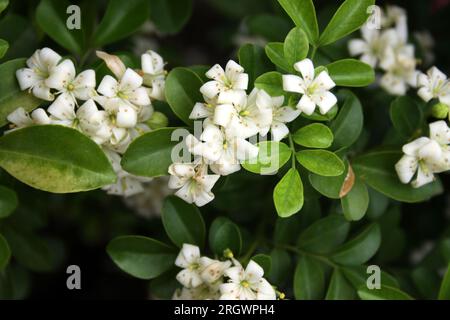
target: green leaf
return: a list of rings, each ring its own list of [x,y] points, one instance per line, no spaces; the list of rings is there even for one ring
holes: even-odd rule
[[[340,215],[332,214],[315,222],[300,234],[298,241],[298,246],[306,251],[322,254],[328,253],[344,242],[348,235],[350,228],[350,224]]]
[[[332,152],[325,150],[300,150],[296,155],[298,162],[308,170],[319,175],[326,176],[337,176],[342,175],[345,169],[345,166],[341,159],[337,155]]]
[[[321,35],[318,43],[322,46],[332,43],[357,30],[366,22],[370,14],[368,8],[375,4],[375,0],[347,0],[342,3]]]
[[[336,250],[332,256],[332,260],[339,264],[351,266],[360,265],[368,261],[377,251],[380,245],[381,241],[381,235],[379,226],[376,224],[372,224],[364,230],[354,238],[349,241]]]
[[[184,122],[189,125],[193,125],[193,121],[189,117],[195,104],[204,100],[199,90],[203,83],[201,79],[192,71],[186,68],[179,67],[172,70],[167,77],[165,87],[165,93],[167,101],[174,113]]]
[[[254,256],[250,259],[252,260],[262,267],[264,271],[264,275],[266,275],[266,276],[270,273],[271,269],[272,261],[271,256],[264,254],[258,254]]]
[[[273,71],[263,74],[256,79],[255,83],[255,87],[259,89],[265,90],[269,95],[274,96],[283,96],[285,93],[283,89],[283,82],[281,73]]]
[[[265,50],[266,54],[273,64],[278,67],[288,72],[294,72],[294,70],[293,65],[290,65],[286,59],[285,60],[284,51],[284,43],[278,42],[271,42],[266,45]]]
[[[330,127],[334,135],[334,141],[332,147],[333,151],[339,149],[353,145],[358,139],[362,131],[364,119],[361,104],[358,98],[349,90],[344,90],[340,91],[346,96],[344,103],[336,118],[331,122]]]
[[[442,281],[438,296],[438,299],[441,300],[450,300],[450,262],[447,268],[447,269],[447,270]]]
[[[328,289],[326,296],[326,300],[354,300],[356,293],[354,289],[351,285],[346,279],[340,270],[336,268],[333,272]]]
[[[347,279],[352,285],[356,290],[363,286],[367,286],[367,282],[368,278],[372,273],[368,272],[368,267],[363,265],[364,266],[358,266],[346,267],[340,268],[340,269]],[[389,274],[381,270],[381,276],[380,274],[381,281],[381,285],[384,285],[392,287],[398,287],[399,285],[396,279]]]
[[[405,138],[409,138],[413,136],[422,125],[423,117],[422,109],[419,106],[412,98],[405,96],[396,98],[391,104],[390,113],[391,120],[395,129],[401,136]]]
[[[240,253],[242,245],[242,239],[239,227],[227,218],[223,217],[218,217],[212,222],[209,232],[209,245],[211,250],[217,255],[222,256],[224,252],[224,250],[229,249],[233,252],[234,256],[238,256]]]
[[[395,171],[395,164],[402,157],[402,153],[397,150],[386,150],[382,151],[372,151],[355,159],[352,165],[355,172],[361,179],[371,187],[383,194],[395,200],[405,202],[419,202],[427,200],[443,192],[442,184],[437,180],[420,188],[414,188],[409,185],[401,183]]]
[[[338,86],[355,87],[364,87],[370,85],[375,79],[375,73],[372,67],[367,64],[355,59],[343,59],[332,63],[327,65],[326,67],[330,76],[333,80]]]
[[[285,218],[290,216],[300,211],[303,205],[304,200],[303,193],[303,185],[300,176],[299,172],[294,168],[290,168],[288,172],[284,176],[278,183],[274,189],[273,194],[274,203],[277,211],[278,215]]]
[[[323,195],[329,198],[334,199],[341,199],[340,193],[347,175],[348,171],[348,165],[346,165],[346,169],[342,175],[333,177],[328,177],[322,176],[315,174],[309,174],[309,180],[313,188]]]
[[[121,0],[110,0],[106,9],[106,11],[95,33],[94,39],[96,47],[99,47],[116,41],[125,38],[137,30],[149,17],[149,4],[147,0],[127,0],[126,4]]]
[[[181,285],[176,278],[177,273],[178,274],[179,270],[173,269],[161,275],[154,279],[150,283],[150,290],[152,297],[159,299],[167,300],[171,300],[174,293],[177,289],[181,287]]]
[[[150,0],[150,17],[152,22],[154,22],[159,31],[164,33],[173,34],[179,32],[184,26],[188,21],[191,15],[192,11],[192,0]]]
[[[171,247],[163,243],[153,239],[141,236],[122,236],[114,239],[107,245],[107,252],[116,265],[125,272],[135,277],[142,279],[153,279],[172,268],[176,258],[176,251]]]
[[[413,298],[406,293],[397,288],[382,285],[380,289],[369,289],[366,287],[361,287],[357,292],[359,297],[363,300],[413,300]]]
[[[0,218],[4,218],[8,216],[16,209],[18,205],[18,201],[16,193],[12,190],[6,187],[2,186],[0,186]]]
[[[14,131],[0,138],[0,166],[16,178],[24,183],[41,190],[57,193],[65,193],[92,190],[108,184],[115,183],[116,175],[104,153],[96,143],[78,131],[70,128],[56,125],[45,125],[43,126],[33,126]]]
[[[291,258],[289,254],[285,251],[280,249],[275,249],[270,252],[271,262],[271,268],[270,273],[266,275],[270,282],[279,286],[283,285],[286,281],[286,274],[289,274],[291,270]]]
[[[167,234],[174,244],[181,248],[185,243],[195,245],[203,249],[205,241],[205,224],[200,212],[196,206],[187,203],[181,199],[175,196],[169,196],[164,200],[161,218]]]
[[[290,66],[293,66],[295,63],[305,59],[307,57],[309,49],[309,45],[307,37],[304,31],[300,27],[296,27],[289,32],[285,40],[284,45],[284,56]]]
[[[11,251],[9,247],[8,243],[4,237],[0,233],[0,272],[3,272],[7,265],[8,265],[11,255]]]
[[[36,20],[39,27],[55,41],[63,47],[71,52],[79,55],[82,53],[84,44],[83,41],[83,35],[81,31],[77,29],[71,30],[67,29],[66,23],[68,16],[66,12],[67,8],[70,4],[67,0],[41,0],[36,9]]]
[[[357,221],[363,218],[367,211],[369,204],[369,194],[366,185],[357,177],[355,177],[355,182],[351,190],[346,196],[341,199],[341,203],[344,215],[347,220],[352,221]]]
[[[293,136],[294,142],[302,146],[310,148],[328,148],[332,143],[334,138],[332,133],[330,129],[326,126],[320,123],[315,123],[308,125],[297,130]]]
[[[8,42],[2,39],[0,39],[0,59],[3,58],[9,48],[9,46]]]
[[[297,266],[295,271],[294,278],[294,294],[296,299],[301,300],[315,300],[323,298],[325,290],[325,274],[324,267],[321,262],[307,256],[303,255],[299,257]]]
[[[283,8],[291,18],[296,25],[297,26],[302,28],[306,34],[311,44],[315,44],[317,42],[319,35],[319,29],[317,21],[315,8],[312,0],[277,0]]]
[[[287,162],[290,158],[292,154],[291,149],[285,144],[281,142],[269,141],[265,141],[257,144],[259,148],[259,153],[257,158],[247,160],[242,163],[242,166],[247,170],[251,172],[263,175],[268,175],[273,174]]]
[[[307,119],[314,121],[329,121],[333,120],[336,116],[338,112],[338,108],[339,109],[337,105],[335,105],[324,115],[323,115],[317,110],[316,110],[310,115],[304,114],[306,113],[301,113],[301,116]]]
[[[261,75],[266,72],[270,70],[270,63],[267,58],[262,47],[250,44],[246,44],[240,48],[238,53],[239,61],[240,65],[244,68],[249,77],[249,90],[251,90],[256,79]]]
[[[25,59],[14,59],[16,60],[11,60],[0,65],[0,79],[2,79],[2,84],[0,87],[0,127],[8,123],[7,116],[18,108],[21,107],[28,111],[32,110],[39,105],[42,101],[26,91],[20,91],[16,77],[16,71],[25,66]]]
[[[0,0],[0,13],[1,13],[8,7],[9,1],[10,0]]]
[[[172,141],[172,133],[178,128],[162,128],[147,133],[135,139],[130,145],[124,155],[121,162],[123,168],[130,173],[140,176],[154,177],[163,176],[168,174],[168,168],[172,163],[172,159],[171,155],[173,147],[180,143],[177,141]]]
[[[45,241],[40,237],[26,230],[20,230],[9,226],[0,228],[3,235],[7,240],[13,256],[16,261],[33,271],[40,272],[47,272],[55,268],[51,249],[48,242]]]

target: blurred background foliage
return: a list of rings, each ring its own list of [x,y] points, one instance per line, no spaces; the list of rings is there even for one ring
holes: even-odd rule
[[[12,0],[7,10],[0,14],[0,38],[9,42],[10,47],[0,63],[19,57],[28,57],[38,48],[47,46],[64,55],[73,54],[80,65],[95,67],[99,76],[107,70],[95,57],[95,49],[119,54],[130,67],[138,66],[140,54],[149,49],[157,50],[168,63],[168,69],[178,66],[224,64],[229,58],[235,58],[239,47],[248,42],[264,45],[268,41],[283,41],[293,24],[275,0],[139,0],[117,1],[117,12],[126,12],[123,16],[106,11],[109,1],[93,0],[69,2],[81,6],[82,30],[74,36],[80,41],[75,45],[56,29],[43,26],[46,19],[53,19],[52,5],[65,6],[65,1]],[[0,231],[7,237],[13,252],[11,263],[0,275],[0,298],[148,298],[148,283],[131,277],[119,270],[105,253],[106,244],[117,235],[138,234],[161,239],[166,238],[160,218],[140,216],[135,207],[125,204],[121,198],[107,195],[101,190],[77,194],[55,195],[33,189],[22,184],[2,171],[0,177],[0,184],[16,191],[19,204],[14,213],[0,220]],[[375,261],[397,276],[405,290],[418,298],[435,298],[443,268],[450,259],[450,198],[448,192],[429,201],[415,205],[397,203],[370,189],[370,209],[363,222],[352,223],[352,231],[367,221],[379,221],[383,240]],[[217,215],[227,216],[241,225],[245,249],[254,230],[254,221],[265,220],[264,231],[275,236],[273,242],[291,240],[282,238],[290,234],[297,235],[314,221],[330,212],[341,212],[339,201],[318,201],[313,195],[300,213],[288,219],[277,220],[271,196],[277,178],[262,177],[242,171],[227,178],[216,187],[216,201],[201,210],[208,226]],[[450,1],[420,0],[416,1],[399,0],[395,1],[377,1],[377,5],[394,4],[407,8],[410,31],[429,31],[435,41],[435,64],[446,73],[450,74],[450,47],[448,43],[448,31],[450,27]],[[362,103],[365,115],[365,129],[354,151],[376,145],[383,141],[397,145],[389,136],[390,121],[389,106],[393,98],[375,88],[355,90]],[[71,264],[80,265],[82,273],[82,291],[69,291],[66,287],[66,267]],[[315,0],[319,23],[326,23],[339,5],[338,1]],[[318,54],[324,59],[347,57],[346,39],[325,48]],[[110,25],[119,22],[121,26],[112,33],[101,24],[110,14]],[[450,190],[449,175],[441,175],[446,190]],[[170,116],[169,108],[162,104],[157,106]],[[276,279],[281,286],[284,279]],[[172,125],[178,124],[172,116]]]

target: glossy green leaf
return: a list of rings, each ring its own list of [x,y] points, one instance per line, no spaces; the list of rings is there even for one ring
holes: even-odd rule
[[[288,20],[283,17],[271,14],[260,14],[247,17],[246,22],[250,33],[264,38],[269,41],[279,41],[283,40],[289,31],[291,26]]]
[[[4,237],[0,233],[0,272],[4,271],[4,270],[8,264],[11,256],[11,251],[9,247],[8,243]]]
[[[30,111],[37,107],[42,101],[26,91],[20,91],[16,77],[16,71],[25,66],[25,59],[14,59],[16,60],[11,60],[0,65],[0,77],[2,80],[2,84],[0,87],[0,127],[8,123],[7,116],[18,108],[21,107],[28,111]]]
[[[349,282],[354,287],[352,288],[358,289],[363,286],[367,286],[367,281],[370,275],[372,274],[368,268],[368,266],[363,265],[361,266],[348,266],[340,268],[343,274]],[[381,270],[380,278],[381,282],[381,285],[383,285],[397,288],[399,285],[398,281],[394,277],[387,273]]]
[[[450,262],[447,268],[447,269],[447,270],[442,281],[438,296],[438,299],[441,300],[450,300]]]
[[[294,133],[293,138],[294,142],[302,146],[310,148],[328,148],[332,143],[334,138],[332,133],[330,129],[326,126],[320,123],[314,123],[309,125],[308,125],[301,128]]]
[[[288,63],[292,66],[297,62],[304,60],[307,56],[309,49],[309,45],[307,37],[304,31],[300,27],[296,27],[289,32],[285,40],[284,45],[284,56]]]
[[[150,17],[152,22],[154,22],[159,31],[165,33],[172,34],[176,33],[181,30],[188,21],[191,15],[192,11],[192,0],[150,0]]]
[[[322,46],[332,43],[357,30],[366,22],[370,14],[369,7],[375,5],[375,0],[345,0],[338,9],[325,29],[320,36],[319,43]]]
[[[335,154],[329,151],[325,150],[300,150],[296,155],[298,162],[308,170],[313,173],[324,176],[337,176],[342,175],[345,169],[345,166],[341,159]]]
[[[355,59],[342,59],[344,60],[339,60],[325,66],[326,67],[330,76],[333,80],[338,86],[355,87],[364,87],[370,85],[375,79],[375,73],[372,67],[367,64]]]
[[[0,0],[0,13],[1,13],[8,7],[9,1],[10,0]]]
[[[262,267],[264,271],[264,275],[268,275],[270,273],[271,269],[272,262],[271,260],[271,256],[264,254],[258,254],[254,256],[250,259],[252,260]]]
[[[146,0],[127,0],[125,4],[122,0],[110,0],[106,9],[106,11],[95,33],[94,39],[96,46],[102,46],[124,38],[136,31],[149,17],[149,2]]]
[[[285,93],[283,89],[283,82],[281,73],[273,71],[263,74],[256,79],[255,83],[255,87],[259,89],[265,90],[268,94],[274,97],[277,96],[281,96],[285,94]]]
[[[167,77],[165,87],[165,93],[167,101],[174,113],[184,122],[189,125],[193,125],[193,121],[189,117],[195,104],[195,103],[204,101],[204,100],[199,90],[203,83],[201,79],[192,71],[186,68],[179,67],[172,70]]]
[[[383,150],[379,151],[372,151],[355,159],[353,163],[353,168],[356,174],[366,183],[371,187],[383,194],[395,200],[406,202],[422,202],[443,192],[442,184],[437,180],[420,188],[414,188],[410,185],[401,183],[395,171],[395,165],[402,156],[401,152],[397,150]]]
[[[347,175],[348,171],[348,165],[346,165],[346,168],[343,174],[333,177],[328,177],[322,176],[315,174],[309,174],[309,180],[313,188],[321,194],[329,198],[334,199],[341,199],[340,193]]]
[[[342,90],[341,92],[346,96],[343,105],[335,119],[331,122],[330,127],[334,135],[334,141],[332,147],[333,151],[344,147],[348,147],[354,144],[360,136],[363,126],[364,119],[361,104],[358,98],[349,90]]]
[[[315,44],[319,36],[319,29],[317,21],[315,8],[312,0],[277,0],[283,8],[291,18],[296,25],[297,26],[302,28],[306,34],[311,44]]]
[[[71,52],[79,55],[82,53],[84,44],[82,31],[77,29],[71,30],[67,27],[66,23],[68,16],[66,11],[70,4],[67,0],[41,0],[36,9],[36,20],[39,27],[55,41],[63,47]]]
[[[312,300],[319,299],[323,298],[325,291],[325,274],[324,267],[320,261],[314,259],[303,255],[299,257],[294,276],[294,283],[293,285],[295,298],[301,300]]]
[[[284,176],[278,183],[275,187],[273,192],[273,196],[275,207],[279,216],[282,217],[288,217],[300,211],[303,205],[304,200],[303,191],[303,185],[300,176],[299,172],[294,168],[290,168],[288,172]]]
[[[265,54],[264,49],[256,45],[250,44],[246,44],[240,48],[238,53],[239,61],[240,65],[244,68],[249,77],[249,90],[251,90],[256,79],[261,75],[266,72],[270,71],[270,63]]]
[[[2,186],[0,186],[0,218],[4,218],[8,216],[17,208],[18,202],[17,196],[15,192],[12,190],[6,187]]]
[[[259,148],[259,153],[257,158],[247,160],[242,163],[242,166],[247,170],[254,173],[265,175],[269,175],[274,173],[285,164],[290,158],[292,153],[289,147],[285,144],[281,142],[269,141],[265,141],[257,144]]]
[[[203,248],[205,241],[205,223],[198,208],[194,205],[190,204],[175,196],[169,196],[164,200],[161,218],[167,234],[174,244],[181,248],[185,243],[195,245]]]
[[[130,173],[140,176],[154,177],[166,175],[168,174],[168,167],[173,163],[171,155],[173,147],[179,143],[179,141],[172,141],[172,135],[177,128],[162,128],[147,133],[137,138],[131,143],[123,157],[121,163],[123,168]]]
[[[423,117],[422,109],[418,105],[413,99],[407,96],[406,96],[396,98],[391,104],[390,113],[391,120],[395,129],[401,136],[405,138],[409,138],[416,134],[422,125]]]
[[[9,48],[9,46],[8,42],[2,39],[0,39],[0,59],[3,58]]]
[[[294,72],[293,65],[290,65],[286,59],[285,60],[284,51],[284,43],[278,42],[271,42],[266,45],[265,50],[266,54],[272,63],[276,66],[288,72]]]
[[[354,289],[339,269],[334,269],[330,282],[326,296],[326,300],[352,300],[356,297],[356,292]]]
[[[400,289],[382,285],[380,289],[369,289],[366,287],[361,287],[357,292],[359,297],[363,300],[413,300],[413,298],[406,293],[400,290]]]
[[[0,166],[17,179],[35,188],[56,193],[65,193],[92,190],[115,182],[116,176],[106,156],[96,143],[78,131],[70,128],[56,125],[45,125],[43,126],[33,126],[14,131],[0,138]]]
[[[303,249],[309,252],[319,253],[322,254],[331,252],[335,248],[344,242],[348,235],[350,228],[350,224],[340,215],[332,214],[315,222],[300,234],[298,241],[298,246]]]
[[[350,221],[357,221],[363,218],[367,211],[369,204],[369,196],[367,188],[365,184],[357,177],[355,177],[355,181],[353,187],[347,195],[341,199],[341,203],[345,218]]]
[[[163,243],[153,239],[141,236],[122,236],[114,239],[108,244],[107,251],[109,255],[116,265],[125,272],[135,277],[142,279],[152,279],[157,277],[163,273],[174,267],[177,252],[171,247]]]
[[[234,256],[238,256],[241,250],[242,244],[242,239],[239,227],[227,218],[222,217],[218,217],[212,222],[209,232],[209,244],[210,248],[213,252],[221,257],[226,249],[230,249],[234,255]]]
[[[377,251],[380,245],[381,241],[381,235],[379,226],[376,224],[372,224],[361,232],[357,236],[346,243],[336,250],[332,256],[332,260],[340,264],[345,265],[353,266],[362,264],[368,261]]]
[[[267,279],[272,283],[279,285],[283,285],[287,280],[286,274],[289,274],[292,268],[291,263],[291,258],[289,254],[284,250],[279,249],[275,249],[270,252],[271,262],[271,268],[270,273],[266,275]]]

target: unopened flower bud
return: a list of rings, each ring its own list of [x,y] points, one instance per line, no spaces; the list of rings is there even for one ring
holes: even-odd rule
[[[149,120],[147,120],[147,123],[151,129],[156,129],[166,127],[168,124],[168,119],[166,115],[160,112],[156,111],[155,110]]]
[[[438,119],[444,119],[448,116],[449,110],[449,106],[443,103],[436,103],[432,108],[432,116]]]

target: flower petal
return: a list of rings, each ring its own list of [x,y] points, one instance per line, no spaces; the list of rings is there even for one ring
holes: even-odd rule
[[[307,82],[313,81],[315,73],[313,62],[309,59],[308,58],[294,64],[294,69],[298,71],[302,74],[303,79]]]

